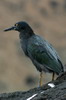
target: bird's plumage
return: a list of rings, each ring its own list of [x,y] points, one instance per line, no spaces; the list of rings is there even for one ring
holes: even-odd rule
[[[61,63],[60,56],[59,58],[58,54],[51,44],[48,44],[50,43],[39,36],[37,35],[33,35],[28,41],[27,49],[28,53],[28,55],[32,61],[35,65],[37,68],[37,64],[38,65],[40,69],[37,70],[42,71],[43,70],[44,71],[45,69],[45,73],[47,70],[49,72],[53,72],[53,71],[58,74],[62,72],[63,70],[63,65]]]
[[[63,65],[58,54],[51,44],[47,41],[41,37],[35,34],[30,26],[25,22],[19,22],[15,24],[15,26],[5,30],[5,31],[14,30],[19,31],[20,32],[19,36],[20,38],[21,46],[24,52],[32,61],[35,66],[36,66],[37,70],[39,70],[41,73],[42,71],[49,72],[53,72],[57,74],[59,74],[63,72],[64,71],[63,66]]]

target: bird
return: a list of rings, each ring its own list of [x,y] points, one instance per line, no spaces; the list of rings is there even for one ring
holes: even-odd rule
[[[59,75],[60,74],[64,72],[64,68],[60,58],[57,52],[52,45],[53,44],[51,44],[46,40],[42,37],[36,34],[35,33],[29,24],[25,21],[18,21],[20,22],[16,22],[12,27],[8,28],[7,27],[4,31],[6,32],[12,30],[18,31],[19,33],[19,35],[21,47],[23,50],[25,55],[30,58],[35,67],[36,67],[37,71],[41,72],[40,73],[39,86],[42,86],[42,78],[43,72],[53,73],[52,74],[52,82],[54,79],[55,74]]]

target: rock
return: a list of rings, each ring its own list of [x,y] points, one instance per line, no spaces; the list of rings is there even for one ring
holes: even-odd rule
[[[39,87],[32,89],[28,91],[22,92],[21,91],[17,92],[19,91],[11,93],[6,93],[0,94],[0,100],[66,100],[66,72],[64,73],[58,77],[55,81],[52,81],[46,84],[41,87]]]

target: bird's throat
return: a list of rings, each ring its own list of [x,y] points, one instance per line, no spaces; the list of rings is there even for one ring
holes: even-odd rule
[[[19,35],[20,39],[27,39],[31,38],[34,34],[33,32],[27,32],[29,31],[25,32],[23,31],[22,33],[21,31]]]

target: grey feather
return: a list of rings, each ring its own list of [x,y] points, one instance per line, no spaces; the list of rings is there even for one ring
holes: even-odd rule
[[[30,58],[37,68],[39,66],[40,69],[45,70],[46,73],[46,71],[50,72],[48,71],[52,72],[53,71],[57,73],[58,74],[62,72],[63,70],[63,65],[61,65],[61,63],[59,62],[61,62],[60,58],[58,54],[51,44],[48,44],[50,43],[39,36],[37,35],[35,35],[29,39],[28,43],[28,47],[27,48],[28,54]],[[40,55],[38,54],[39,52],[40,54]],[[40,57],[37,56],[39,55]],[[44,61],[41,61],[42,60]]]

